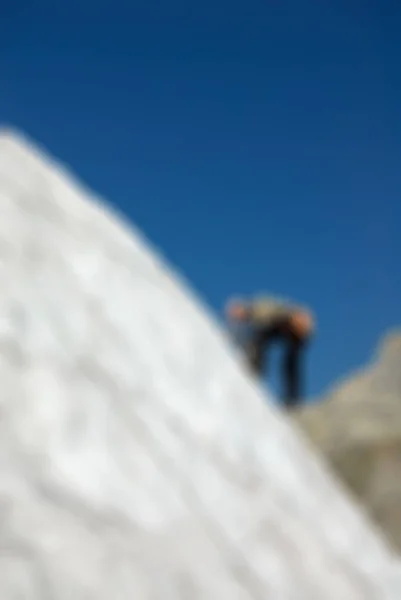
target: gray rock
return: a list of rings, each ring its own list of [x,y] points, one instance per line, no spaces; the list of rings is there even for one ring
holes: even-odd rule
[[[319,449],[327,458],[353,494],[364,504],[371,517],[382,527],[390,543],[401,552],[401,331],[393,331],[384,338],[372,363],[358,373],[351,376],[331,392],[329,396],[319,404],[307,407],[299,412],[296,418]]]
[[[397,600],[401,595],[399,565],[386,543],[285,416],[275,407],[266,407],[260,388],[247,377],[223,333],[185,283],[138,232],[130,228],[49,158],[20,136],[5,130],[0,136],[0,598],[4,600],[248,600],[252,599],[297,600]]]

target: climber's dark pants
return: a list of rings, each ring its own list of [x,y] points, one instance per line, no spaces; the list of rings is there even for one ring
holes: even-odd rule
[[[268,361],[266,358],[270,345],[274,342],[278,341],[284,343],[285,347],[285,351],[283,359],[283,378],[284,388],[283,399],[284,403],[287,408],[292,408],[298,405],[301,400],[301,362],[308,340],[300,338],[293,333],[290,328],[286,319],[264,328],[254,330],[248,343],[245,349],[249,365],[254,373],[258,376],[262,376],[268,370]]]

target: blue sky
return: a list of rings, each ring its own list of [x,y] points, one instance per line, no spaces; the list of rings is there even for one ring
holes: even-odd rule
[[[127,214],[185,275],[218,314],[229,294],[251,294],[261,290],[291,297],[314,308],[319,320],[319,331],[308,360],[309,394],[316,395],[337,379],[368,360],[385,329],[401,323],[401,166],[401,5],[396,1],[350,0],[346,1],[272,0],[177,2],[68,1],[16,0],[0,6],[0,120],[24,130],[69,165],[84,181]]]

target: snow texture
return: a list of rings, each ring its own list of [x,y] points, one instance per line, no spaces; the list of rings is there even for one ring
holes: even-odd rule
[[[44,153],[19,134],[4,129],[0,138],[0,600],[396,600],[401,597],[399,567],[379,534],[350,500],[300,434],[274,406],[267,406],[264,394],[241,367],[224,334],[185,283],[137,231],[131,229]]]

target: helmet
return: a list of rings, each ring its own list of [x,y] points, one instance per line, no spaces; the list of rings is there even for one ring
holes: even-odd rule
[[[246,302],[239,298],[233,298],[229,300],[226,306],[226,314],[229,319],[236,321],[246,321],[248,318],[248,308]]]

